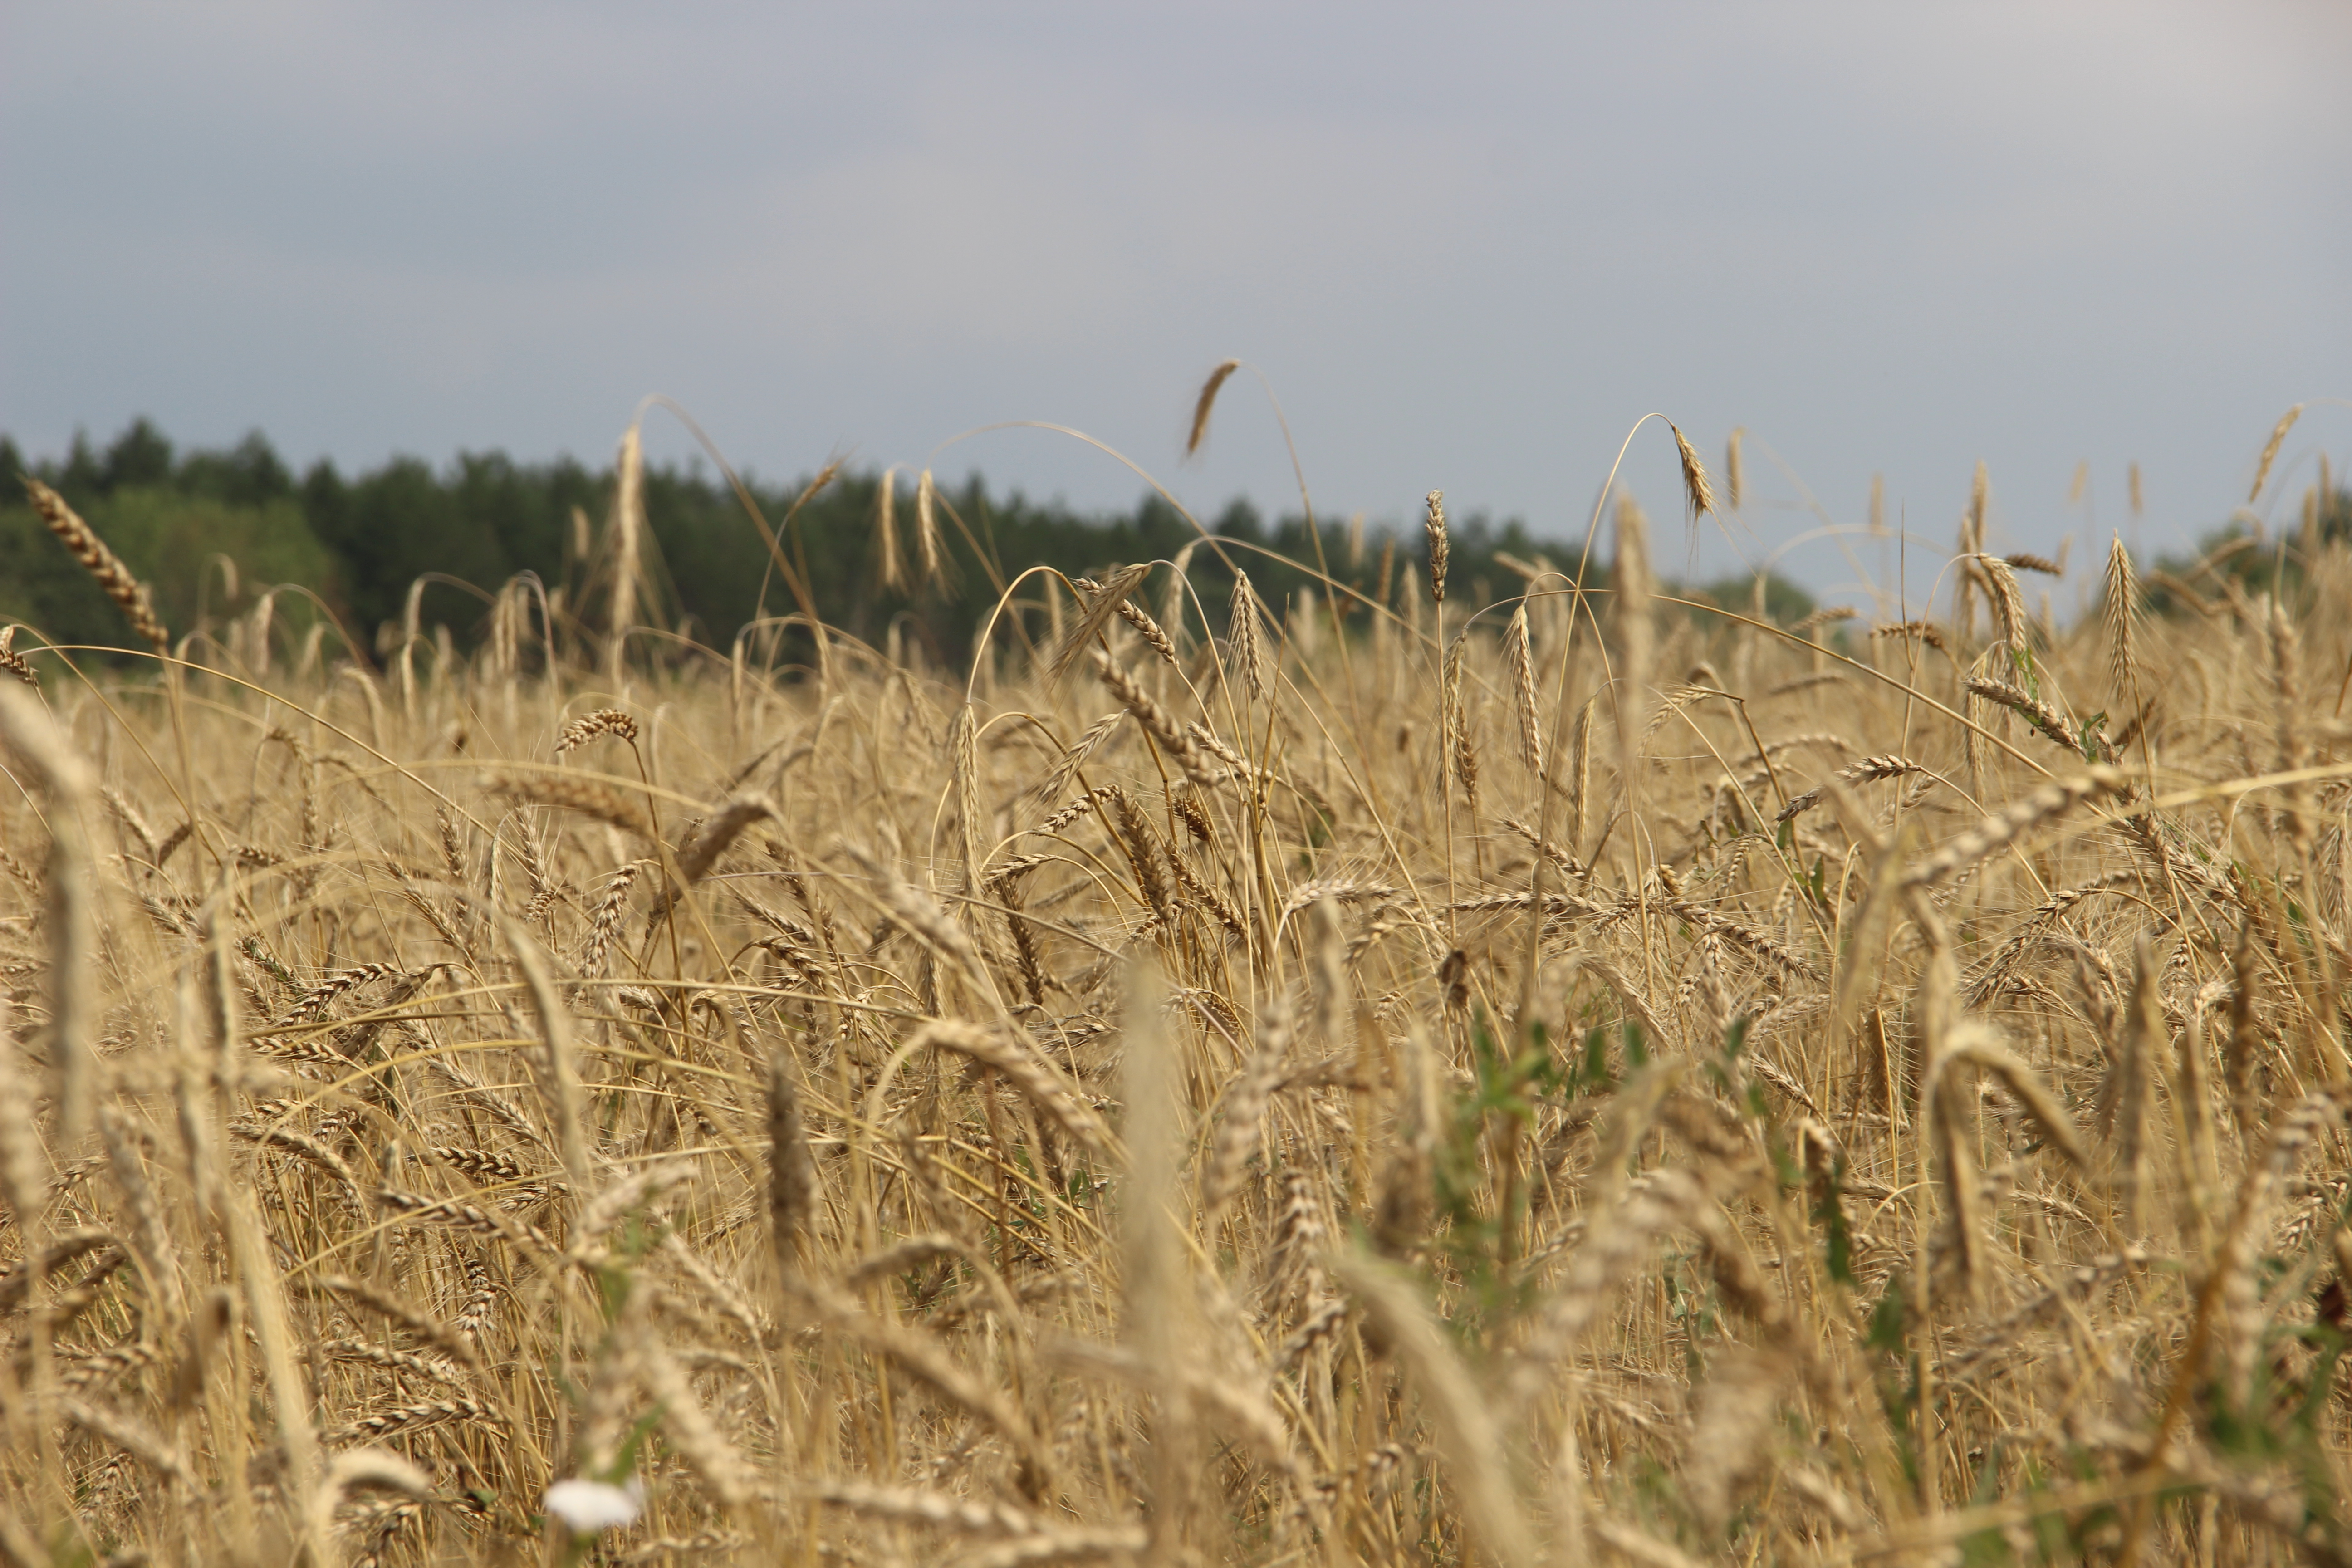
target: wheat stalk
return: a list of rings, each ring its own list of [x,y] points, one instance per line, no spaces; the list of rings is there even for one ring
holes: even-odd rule
[[[22,479],[36,513],[121,611],[134,631],[152,645],[160,657],[168,656],[171,639],[168,631],[154,610],[151,593],[78,513],[53,489],[28,476]]]
[[[1696,451],[1677,426],[1669,422],[1677,450],[1687,504],[1694,516],[1715,512],[1716,501],[1710,482]]]
[[[1531,775],[1540,780],[1545,775],[1544,754],[1537,683],[1527,607],[1522,602],[1509,622],[1505,637],[1505,654],[1513,681],[1514,713],[1517,727],[1521,762]]]
[[[2248,493],[2248,505],[2252,505],[2258,498],[2266,481],[2268,474],[2288,434],[2300,416],[2305,405],[2299,403],[2293,406],[2280,418],[2267,440],[2259,458],[2254,477]],[[2138,510],[2137,486],[2135,481],[2133,508],[2136,514]]]
[[[1444,605],[1450,552],[1447,521],[1444,508],[1442,491],[1433,489],[1425,496],[1425,531],[1427,541],[1427,563],[1432,601],[1440,606]]]
[[[1207,434],[1212,411],[1218,394],[1224,383],[1240,366],[1240,361],[1228,359],[1219,363],[1205,381],[1198,395],[1185,447],[1187,458],[1197,454]]]

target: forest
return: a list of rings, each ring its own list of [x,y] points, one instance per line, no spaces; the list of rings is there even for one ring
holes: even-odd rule
[[[463,452],[441,467],[405,455],[352,475],[323,459],[298,475],[258,430],[228,450],[182,449],[144,417],[100,447],[79,435],[63,458],[31,459],[0,435],[0,475],[35,477],[57,489],[157,593],[168,626],[202,634],[280,584],[278,619],[291,633],[326,613],[365,662],[400,634],[416,584],[421,628],[446,626],[460,647],[484,635],[490,595],[520,573],[536,574],[558,616],[585,634],[600,629],[614,574],[609,531],[615,473],[566,458],[524,463],[499,452]],[[919,476],[897,473],[886,525],[882,473],[852,468],[782,483],[743,473],[741,493],[709,467],[646,466],[643,507],[650,533],[638,575],[654,597],[637,617],[722,650],[758,618],[803,612],[863,640],[886,641],[892,628],[929,658],[952,665],[967,652],[975,620],[1023,569],[1044,564],[1074,577],[1118,564],[1175,558],[1202,531],[1155,491],[1124,512],[1088,512],[991,489],[978,473],[938,485],[932,508],[921,507]],[[1318,563],[1349,606],[1392,602],[1402,573],[1425,570],[1420,528],[1402,535],[1351,518],[1266,516],[1238,498],[1202,522],[1215,542],[1195,548],[1191,574],[1207,603],[1242,569],[1267,604],[1286,605],[1315,579],[1290,562]],[[50,537],[13,482],[0,496],[0,617],[24,621],[60,646],[124,646],[126,631],[101,592]],[[1452,519],[1455,602],[1475,608],[1520,593],[1531,568],[1575,568],[1574,544],[1532,538],[1524,522],[1472,513]],[[1813,604],[1794,584],[1771,579],[1767,609],[1784,623],[1808,615]],[[1752,591],[1745,579],[1717,590],[1748,606]]]

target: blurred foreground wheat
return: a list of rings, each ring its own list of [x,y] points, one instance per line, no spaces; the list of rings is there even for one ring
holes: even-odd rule
[[[0,1554],[12,1563],[518,1561],[1490,1563],[2346,1561],[2347,1412],[2336,1373],[2352,1321],[2347,1147],[2347,727],[2329,702],[2352,622],[2352,556],[2310,541],[2281,600],[2218,574],[2172,585],[2176,620],[2142,620],[2129,560],[2111,563],[2108,614],[2066,632],[2028,615],[2013,562],[1967,538],[1945,621],[1780,628],[1659,595],[1629,505],[1612,594],[1530,563],[1523,602],[1461,623],[1412,573],[1269,608],[1243,579],[1204,605],[1173,563],[1014,583],[971,669],[950,676],[784,624],[661,668],[531,631],[527,584],[502,593],[480,657],[371,668],[268,659],[268,610],[151,675],[0,682],[12,795],[0,806]]]

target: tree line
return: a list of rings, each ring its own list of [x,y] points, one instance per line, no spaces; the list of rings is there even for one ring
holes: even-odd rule
[[[181,449],[143,417],[100,448],[79,435],[64,458],[30,460],[0,435],[0,476],[32,475],[58,489],[156,593],[159,609],[176,634],[215,628],[278,585],[277,623],[296,633],[309,616],[331,616],[364,659],[398,635],[419,582],[418,619],[469,645],[485,633],[488,595],[520,573],[535,574],[562,618],[585,637],[602,631],[613,571],[615,471],[567,458],[521,463],[499,452],[462,452],[441,468],[408,456],[350,476],[324,459],[298,475],[257,430],[229,449]],[[747,624],[810,608],[827,624],[877,643],[892,633],[942,663],[965,657],[979,617],[1022,570],[1042,564],[1076,577],[1184,552],[1196,594],[1220,620],[1234,569],[1247,571],[1259,595],[1276,607],[1328,586],[1289,563],[1319,563],[1344,607],[1425,590],[1422,530],[1398,534],[1349,520],[1264,515],[1245,499],[1233,501],[1201,529],[1154,491],[1128,510],[1085,511],[991,489],[977,473],[937,489],[933,505],[920,510],[914,477],[842,469],[815,486],[745,478],[742,492],[699,464],[645,468],[637,620],[723,649]],[[0,497],[0,617],[26,623],[59,645],[128,646],[121,618],[11,486]],[[1532,538],[1522,521],[1472,514],[1453,520],[1448,607],[1477,607],[1521,592],[1526,571],[1548,554],[1572,568],[1564,546]],[[1774,578],[1767,598],[1775,616],[1795,619],[1812,606],[1794,585]],[[1722,595],[1747,606],[1745,583]]]

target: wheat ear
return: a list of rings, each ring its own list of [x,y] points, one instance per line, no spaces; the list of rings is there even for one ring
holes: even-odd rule
[[[1185,448],[1186,458],[1196,455],[1207,435],[1213,408],[1222,386],[1240,366],[1239,360],[1228,359],[1219,363],[1205,381],[1197,398]]]
[[[1694,516],[1715,512],[1716,501],[1708,478],[1696,450],[1677,426],[1669,422],[1679,457],[1686,500]]]
[[[160,655],[168,654],[171,639],[167,629],[153,609],[152,594],[88,524],[54,489],[38,480],[26,476],[22,480],[37,514],[122,612],[135,632],[147,640]]]
[[[2280,419],[2271,434],[2260,456],[2255,475],[2249,492],[2247,504],[2251,505],[2260,495],[2271,468],[2288,434],[2298,419],[2305,405],[2299,403],[2288,410]]]
[[[1450,550],[1447,521],[1444,507],[1442,490],[1431,490],[1425,497],[1425,530],[1428,545],[1428,567],[1433,602],[1442,606],[1444,600]]]

